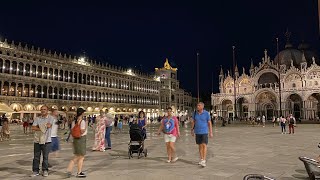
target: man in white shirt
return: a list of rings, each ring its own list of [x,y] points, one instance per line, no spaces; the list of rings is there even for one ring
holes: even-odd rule
[[[41,111],[41,115],[35,119],[32,126],[32,130],[35,131],[42,131],[42,127],[46,127],[44,143],[44,144],[41,143],[39,138],[37,137],[35,132],[34,147],[34,153],[33,166],[32,168],[33,172],[32,176],[39,176],[39,169],[41,153],[43,155],[43,159],[42,166],[43,176],[46,177],[48,176],[48,157],[51,146],[51,137],[52,125],[54,120],[53,117],[48,114],[48,106],[42,106],[40,110]],[[40,128],[41,125],[41,130]]]
[[[57,117],[58,119],[59,113],[58,115],[58,111],[57,109],[53,109],[52,112],[52,117],[54,118],[52,126],[51,137],[51,149],[50,151],[54,157],[56,157],[58,156],[58,152],[60,148],[59,138],[58,137],[58,133],[59,123]],[[50,167],[52,167],[51,164],[47,165]]]

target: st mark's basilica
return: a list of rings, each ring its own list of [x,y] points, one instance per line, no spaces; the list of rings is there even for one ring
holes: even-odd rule
[[[219,78],[219,93],[211,94],[211,101],[213,109],[213,113],[217,116],[226,118],[235,117],[241,118],[254,117],[265,115],[269,119],[280,114],[286,116],[292,113],[295,117],[303,119],[317,119],[320,115],[320,66],[318,56],[307,43],[303,42],[296,47],[291,44],[287,36],[287,42],[284,48],[274,58],[270,57],[266,49],[261,61],[256,66],[251,60],[251,65],[248,73],[243,66],[241,74],[236,65],[233,73],[229,71],[225,72],[221,67]],[[281,87],[279,89],[279,82]],[[235,115],[235,109],[237,114]]]

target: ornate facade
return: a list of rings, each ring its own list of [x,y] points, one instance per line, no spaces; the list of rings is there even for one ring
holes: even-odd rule
[[[320,68],[317,55],[312,51],[306,43],[300,44],[298,48],[294,48],[288,41],[284,50],[279,53],[273,60],[270,59],[266,49],[261,62],[255,67],[251,61],[251,65],[248,75],[244,68],[241,76],[236,65],[234,76],[229,73],[224,74],[222,68],[219,77],[219,93],[211,95],[213,109],[218,116],[227,117],[234,117],[234,109],[236,109],[237,117],[245,117],[266,115],[269,120],[280,113],[280,96],[281,98],[281,114],[286,116],[291,113],[296,117],[303,119],[312,119],[320,116]],[[279,89],[279,81],[281,86]]]
[[[160,100],[161,84],[160,79],[152,75],[145,75],[130,69],[126,69],[108,64],[102,64],[84,58],[80,58],[64,55],[38,48],[22,46],[21,43],[15,44],[13,40],[10,44],[6,41],[0,41],[0,111],[6,112],[9,108],[15,111],[28,111],[39,110],[41,105],[45,104],[52,108],[56,108],[67,113],[74,113],[77,107],[81,106],[87,110],[87,113],[97,113],[101,109],[108,109],[116,113],[133,114],[141,110],[145,111],[148,117],[153,117],[157,116],[161,113],[160,104]],[[184,91],[177,89],[181,93],[176,97],[183,98],[178,101],[177,107],[183,110],[184,106],[179,105],[184,102]]]

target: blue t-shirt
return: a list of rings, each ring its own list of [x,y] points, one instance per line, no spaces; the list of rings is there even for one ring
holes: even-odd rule
[[[194,131],[195,134],[208,134],[208,123],[210,120],[210,116],[208,112],[204,110],[203,111],[200,115],[198,112],[195,113],[193,118],[195,122]]]

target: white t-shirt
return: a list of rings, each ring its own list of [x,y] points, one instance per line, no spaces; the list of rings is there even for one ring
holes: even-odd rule
[[[55,118],[52,125],[51,137],[58,137],[58,123],[57,125],[58,120]]]
[[[82,120],[80,125],[80,129],[85,129],[85,132],[80,136],[84,136],[88,134],[87,133],[86,121],[84,121]]]

